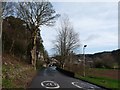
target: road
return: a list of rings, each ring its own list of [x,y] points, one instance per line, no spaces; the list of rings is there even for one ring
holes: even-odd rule
[[[54,66],[52,67],[48,67],[43,70],[39,72],[38,73],[31,83],[29,88],[45,88],[50,89],[65,88],[77,88],[81,89],[80,88],[84,90],[94,90],[98,88],[100,88],[100,90],[101,90],[101,88],[95,85],[79,80],[65,75],[56,70],[56,67]]]

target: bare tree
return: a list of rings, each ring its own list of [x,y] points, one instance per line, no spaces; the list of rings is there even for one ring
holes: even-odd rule
[[[38,34],[39,32],[40,34],[40,26],[43,25],[50,26],[54,25],[55,21],[55,17],[56,19],[59,15],[60,14],[56,14],[55,10],[53,8],[52,4],[46,0],[42,0],[39,2],[22,2],[16,3],[10,2],[8,3],[13,3],[14,5],[14,7],[10,8],[14,10],[14,14],[11,14],[18,17],[19,18],[20,18],[25,21],[27,29],[31,32],[32,39],[33,43],[33,48],[31,49],[32,63],[33,66],[36,67],[36,42]],[[10,5],[12,4],[7,4]]]
[[[61,61],[60,59],[61,64],[62,68],[63,66],[67,59],[68,61],[69,57],[69,56],[71,52],[76,50],[79,46],[79,34],[75,32],[74,31],[73,27],[70,22],[68,17],[66,15],[63,19],[62,17],[60,28],[59,26],[58,31],[57,38],[55,42],[55,47],[54,47],[57,51],[60,56],[61,56]]]
[[[2,6],[1,8],[2,10],[2,14],[1,12],[2,16],[1,14],[2,18],[4,18],[9,16],[13,16],[14,14],[14,7],[15,3],[11,2],[1,2]]]

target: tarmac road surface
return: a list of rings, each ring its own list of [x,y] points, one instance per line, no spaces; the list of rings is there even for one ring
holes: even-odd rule
[[[66,88],[77,88],[85,90],[94,90],[98,89],[102,90],[100,89],[104,90],[102,88],[92,84],[82,81],[78,79],[67,76],[63,74],[58,71],[57,71],[55,66],[51,66],[53,67],[48,67],[39,72],[38,73],[31,83],[29,88],[44,88],[51,89]]]

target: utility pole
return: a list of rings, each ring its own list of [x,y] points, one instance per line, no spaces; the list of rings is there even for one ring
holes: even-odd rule
[[[83,66],[84,68],[83,75],[85,78],[86,73],[85,75],[85,49],[87,46],[88,45],[84,45],[83,50]]]
[[[0,89],[3,89],[1,88],[2,86],[2,76],[1,78],[2,74],[2,27],[3,21],[2,17],[0,17]],[[3,10],[2,3],[2,2],[0,2],[0,16],[3,16],[2,15]],[[4,44],[3,43],[3,45],[4,45]],[[3,46],[3,48],[4,48],[4,47]]]

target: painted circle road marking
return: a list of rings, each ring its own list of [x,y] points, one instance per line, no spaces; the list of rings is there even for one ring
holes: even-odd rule
[[[41,86],[42,86],[49,89],[55,89],[60,88],[59,84],[53,81],[43,81],[42,83],[41,81]]]
[[[76,84],[79,82],[72,82],[72,86],[73,85],[79,88],[83,88],[82,87]]]

